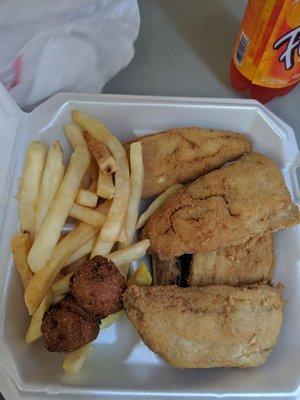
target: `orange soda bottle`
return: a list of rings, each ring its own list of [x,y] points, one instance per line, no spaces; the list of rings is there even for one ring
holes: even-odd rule
[[[245,12],[239,33],[233,49],[233,54],[231,64],[231,82],[233,87],[238,90],[244,90],[249,89],[251,97],[265,103],[278,96],[284,95],[293,89],[298,83],[300,79],[300,0],[249,0]]]

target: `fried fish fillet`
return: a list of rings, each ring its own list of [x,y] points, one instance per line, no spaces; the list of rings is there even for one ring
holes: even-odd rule
[[[171,197],[166,202],[147,222],[142,233],[142,238],[149,238],[151,242],[150,252],[155,253],[163,260],[184,254],[205,253],[214,250],[244,243],[253,237],[268,231],[272,232],[289,227],[300,222],[300,215],[298,207],[292,203],[290,195],[286,187],[280,171],[273,161],[258,152],[243,156],[238,160],[226,167],[213,171],[191,183]]]
[[[243,244],[226,248],[220,248],[214,251],[203,253],[198,253],[176,257],[163,261],[155,254],[152,254],[153,280],[153,284],[165,286],[169,285],[186,286],[204,286],[218,284],[222,284],[234,286],[251,284],[259,282],[272,280],[275,265],[273,235],[269,232],[261,236],[256,236],[252,238],[247,242]]]
[[[282,285],[274,287],[265,284],[236,287],[218,285],[195,288],[181,288],[174,286],[156,286],[148,288],[133,286],[126,290],[124,297],[124,307],[128,317],[148,347],[173,366],[181,368],[241,367],[255,367],[264,363],[277,343],[282,325],[284,302],[282,298]]]
[[[160,193],[175,183],[180,183],[190,181],[210,171],[223,165],[225,162],[233,160],[245,153],[251,152],[251,142],[245,135],[228,131],[222,131],[192,127],[187,128],[178,128],[150,135],[143,136],[139,140],[142,145],[143,150],[144,176],[144,183],[142,197],[146,198]],[[129,143],[124,147],[129,153]]]
[[[274,247],[273,238],[271,232],[259,237],[255,236],[245,243],[237,246],[231,246],[227,248],[222,248],[206,253],[197,253],[193,254],[190,266],[190,271],[188,281],[188,286],[202,286],[218,284],[224,284],[234,286],[251,284],[263,281],[269,281],[272,279],[275,265],[274,252]]]
[[[184,265],[184,264],[180,258],[175,257],[171,259],[164,261],[160,260],[156,254],[152,254],[153,283],[153,285],[160,285],[165,286],[169,285],[186,286],[186,276],[189,274],[184,272],[188,270],[188,265]]]

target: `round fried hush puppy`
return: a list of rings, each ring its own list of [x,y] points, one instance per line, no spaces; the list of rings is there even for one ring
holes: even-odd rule
[[[123,308],[122,301],[122,295],[126,288],[126,283],[125,279],[121,274],[113,262],[101,256],[95,256],[84,264],[76,271],[70,280],[70,288],[73,295],[81,307],[88,313],[97,317],[99,320],[119,311]]]
[[[97,321],[87,314],[79,306],[73,296],[67,295],[66,297],[54,305],[51,306],[44,316],[41,328],[45,348],[51,352],[71,352],[76,350],[87,344],[95,339],[99,332],[99,325]]]

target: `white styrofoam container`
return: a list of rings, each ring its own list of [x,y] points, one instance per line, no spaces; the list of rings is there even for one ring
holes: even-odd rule
[[[264,153],[277,162],[284,175],[286,183],[296,203],[300,203],[300,192],[296,177],[296,168],[300,166],[300,158],[293,130],[258,102],[247,100],[148,97],[107,95],[57,94],[28,115],[19,109],[4,90],[0,87],[0,149],[1,221],[0,240],[0,390],[7,399],[111,399],[214,398],[272,397],[293,398],[299,393],[300,375],[300,320],[299,316],[300,302],[300,227],[276,233],[276,257],[277,263],[275,280],[283,282],[286,286],[285,297],[287,301],[283,329],[278,345],[265,365],[252,369],[177,370],[164,363],[143,344],[125,317],[100,334],[82,372],[76,375],[64,374],[61,367],[63,356],[44,351],[40,341],[31,345],[24,344],[24,337],[29,320],[24,304],[22,288],[13,265],[9,245],[10,237],[18,228],[18,218],[16,194],[24,160],[25,149],[34,138],[49,143],[56,139],[61,141],[67,158],[71,150],[63,134],[63,125],[70,121],[70,109],[78,108],[99,117],[123,141],[138,135],[180,126],[197,126],[238,131],[247,134],[253,141],[255,149]]]

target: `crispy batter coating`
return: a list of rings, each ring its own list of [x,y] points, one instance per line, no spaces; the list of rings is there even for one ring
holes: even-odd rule
[[[155,253],[163,260],[184,254],[205,253],[214,250],[244,243],[254,236],[263,234],[268,231],[272,232],[292,226],[300,222],[300,215],[298,207],[292,203],[290,195],[286,187],[280,171],[273,161],[259,153],[252,153],[243,157],[228,166],[211,172],[188,185],[173,196],[152,216],[144,228],[142,237],[151,239],[150,252]]]
[[[273,238],[271,232],[259,237],[255,236],[245,243],[237,246],[231,246],[227,248],[220,248],[214,251],[206,253],[197,253],[192,256],[188,281],[188,286],[201,286],[217,284],[225,284],[234,286],[250,284],[265,281],[272,281],[275,263],[274,254],[274,247]]]
[[[274,287],[266,284],[259,284],[245,287],[234,287],[222,285],[200,287],[180,288],[175,286],[131,287],[126,290],[124,297],[124,307],[128,317],[148,347],[173,366],[181,368],[241,367],[254,367],[264,363],[272,351],[278,340],[282,323],[284,302],[282,298],[282,285]]]
[[[142,145],[143,151],[144,175],[143,199],[154,195],[160,193],[170,186],[176,183],[184,183],[192,180],[223,165],[225,162],[234,160],[240,156],[251,151],[251,142],[245,135],[227,131],[223,131],[193,127],[186,128],[178,128],[150,135],[146,135],[139,139]],[[129,143],[125,147],[126,151],[129,152]]]
[[[90,317],[82,310],[81,311],[73,296],[68,295],[50,308],[44,315],[41,329],[45,346],[48,351],[53,352],[71,352],[80,348],[95,339],[99,332],[99,323]]]
[[[126,283],[125,279],[121,274],[113,262],[102,256],[95,256],[80,267],[70,279],[70,288],[72,293],[82,308],[88,313],[97,317],[99,320],[119,311],[123,308],[122,303],[122,295],[126,288]]]

